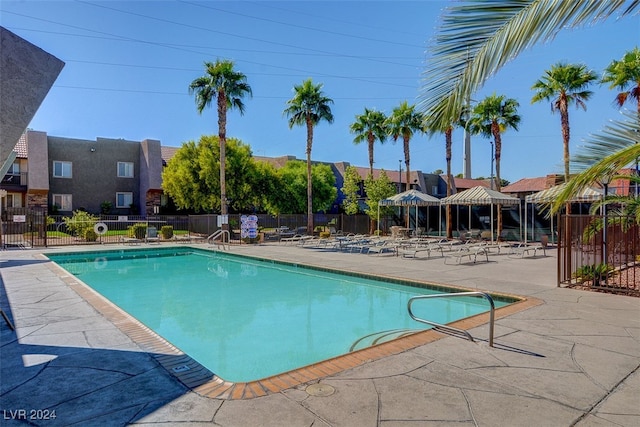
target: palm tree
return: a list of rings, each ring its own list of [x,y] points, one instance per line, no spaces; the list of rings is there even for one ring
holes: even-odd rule
[[[373,175],[374,153],[374,144],[377,139],[382,145],[386,140],[387,135],[386,122],[386,115],[382,112],[365,108],[364,113],[360,115],[356,115],[356,121],[350,125],[350,132],[356,135],[353,141],[356,145],[366,140],[368,144],[368,149],[370,170],[370,174]]]
[[[454,124],[448,124],[444,129],[430,128],[425,128],[431,137],[434,133],[443,133],[445,137],[445,154],[446,164],[447,188],[446,193],[447,197],[452,195],[453,183],[453,177],[451,171],[452,149],[452,135],[455,126],[463,126],[467,123],[465,119],[463,123],[462,117],[466,117],[465,111],[460,115],[460,119]],[[453,238],[453,233],[452,214],[451,210],[452,206],[447,204],[445,208],[446,228],[446,234],[447,238]]]
[[[609,89],[619,88],[620,91],[615,98],[615,102],[621,109],[627,101],[636,101],[636,108],[638,117],[640,118],[640,49],[636,46],[634,49],[624,54],[623,58],[619,61],[614,60],[605,70],[601,79],[601,83],[609,83]],[[638,181],[634,179],[635,192],[637,197],[640,189]],[[636,175],[640,175],[639,168],[639,161],[637,158],[635,162]]]
[[[581,64],[573,64],[557,63],[549,70],[545,71],[545,75],[535,83],[532,87],[536,92],[531,102],[535,103],[543,100],[551,101],[551,112],[559,111],[560,116],[564,150],[564,177],[566,183],[569,179],[570,167],[569,140],[570,142],[569,106],[573,104],[586,110],[586,103],[594,93],[586,88],[593,82],[598,79],[598,75]]]
[[[410,174],[410,140],[413,136],[415,132],[425,133],[425,129],[423,123],[423,115],[415,110],[415,105],[409,105],[407,101],[403,101],[398,107],[394,108],[391,114],[387,119],[386,124],[389,135],[393,137],[394,143],[400,136],[403,140],[404,158],[406,169],[406,190],[410,188],[409,184]]]
[[[289,118],[288,122],[290,130],[295,125],[305,125],[307,130],[306,154],[307,160],[307,233],[313,234],[312,190],[311,161],[311,155],[313,140],[313,127],[323,120],[332,123],[334,118],[329,105],[333,104],[333,100],[325,96],[322,90],[323,84],[314,85],[310,77],[300,85],[294,85],[294,97],[287,101],[287,107],[283,113]]]
[[[500,68],[523,51],[540,42],[550,41],[563,29],[578,27],[585,24],[602,21],[615,14],[630,16],[640,7],[640,0],[619,0],[613,1],[591,0],[557,1],[523,0],[516,2],[460,2],[446,10],[441,20],[442,24],[428,49],[430,59],[423,75],[424,84],[420,96],[420,110],[425,114],[428,126],[443,129],[456,118],[469,96],[478,90],[488,78],[496,74]]]
[[[500,166],[502,143],[501,134],[510,128],[517,130],[521,119],[517,112],[517,108],[519,104],[515,99],[507,98],[503,95],[498,96],[494,93],[478,103],[473,109],[468,124],[468,130],[473,134],[481,134],[486,137],[494,139],[495,154],[494,154],[496,173],[496,177],[494,181],[493,176],[493,169],[491,172],[491,188],[496,185],[499,192],[501,188],[501,182]],[[500,236],[502,229],[502,215],[501,206],[498,206],[497,225],[497,235]]]
[[[626,101],[636,101],[637,113],[640,117],[640,49],[636,46],[633,50],[626,52],[620,61],[614,60],[605,70],[601,79],[601,83],[610,83],[609,89],[617,88],[623,92],[617,94],[615,101],[618,106],[622,107]]]
[[[247,95],[252,96],[251,87],[247,84],[245,75],[234,70],[234,63],[229,60],[223,60],[217,59],[215,63],[205,61],[205,75],[194,79],[189,87],[189,93],[194,94],[198,111],[201,115],[206,107],[210,106],[214,99],[217,101],[218,127],[218,132],[220,148],[220,167],[221,215],[227,215],[226,181],[225,177],[226,159],[226,134],[227,110],[236,108],[242,115],[244,111],[244,104],[241,99]]]
[[[520,105],[515,99],[507,98],[503,95],[497,95],[494,93],[480,102],[472,109],[471,116],[467,125],[469,131],[473,134],[480,134],[485,137],[494,139],[495,154],[494,154],[496,173],[495,184],[499,192],[501,188],[501,181],[500,166],[502,143],[501,134],[510,128],[517,131],[521,118],[517,113],[517,109]]]

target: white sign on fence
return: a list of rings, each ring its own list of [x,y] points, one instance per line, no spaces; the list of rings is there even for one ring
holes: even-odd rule
[[[22,223],[26,222],[26,215],[13,215],[13,222],[22,222]]]

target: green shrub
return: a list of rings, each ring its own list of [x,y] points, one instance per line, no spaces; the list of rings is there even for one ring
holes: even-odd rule
[[[105,215],[110,213],[113,206],[113,204],[109,201],[103,201],[100,206],[101,212],[102,214],[106,214]]]
[[[128,237],[133,238],[140,239],[144,239],[144,238],[146,234],[147,224],[145,223],[137,223],[135,224],[134,224],[128,228]]]
[[[329,238],[331,234],[329,231],[322,231],[319,233],[319,237],[322,238]]]
[[[173,236],[173,226],[169,225],[164,225],[166,226],[162,226],[160,231],[161,231],[162,238],[166,240],[171,239]]]
[[[613,266],[609,265],[605,263],[600,263],[602,264],[585,265],[579,268],[573,273],[573,277],[582,281],[598,279],[601,277],[612,275],[611,274],[614,270]]]
[[[96,241],[98,236],[96,232],[92,229],[86,229],[84,233],[84,239],[88,242],[94,242]]]
[[[78,210],[73,212],[73,216],[70,218],[64,218],[64,222],[69,232],[73,234],[78,237],[85,237],[85,231],[89,229],[93,230],[94,226],[98,220],[97,217],[90,214],[85,211]]]

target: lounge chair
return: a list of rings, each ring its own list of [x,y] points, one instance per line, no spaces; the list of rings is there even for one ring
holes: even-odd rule
[[[141,240],[134,237],[130,237],[122,236],[120,238],[120,243],[125,244],[134,245],[138,245],[142,242]]]
[[[431,243],[429,244],[419,244],[415,246],[402,247],[399,251],[403,258],[417,258],[418,253],[426,252],[429,259],[432,251],[440,251],[442,257],[444,253],[443,247],[437,243]]]
[[[388,253],[397,254],[398,249],[399,245],[393,240],[387,239],[379,240],[369,245],[365,253],[370,254],[375,254],[379,255],[384,253]]]
[[[473,263],[476,264],[478,255],[484,255],[486,259],[486,262],[489,262],[488,255],[488,251],[486,245],[461,245],[458,251],[453,252],[446,255],[444,259],[445,264],[447,264],[447,259],[453,258],[453,259],[457,260],[457,264],[460,264],[462,259],[468,257],[470,262],[473,257]]]
[[[157,228],[155,227],[147,227],[145,238],[145,242],[148,243],[159,243],[160,239],[158,235]]]
[[[296,243],[300,241],[303,237],[301,234],[294,234],[293,236],[289,237],[282,238],[281,237],[280,242],[285,244],[292,243]]]
[[[531,244],[523,243],[511,248],[509,256],[516,257],[524,258],[524,256],[533,253],[534,258],[537,255],[538,251],[542,251],[544,256],[546,256],[546,247],[547,245],[541,242]]]

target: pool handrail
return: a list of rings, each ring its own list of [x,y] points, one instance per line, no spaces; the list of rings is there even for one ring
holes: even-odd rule
[[[207,239],[207,243],[211,245],[216,241],[216,239],[220,238],[220,242],[218,243],[218,247],[219,249],[221,243],[223,249],[225,249],[225,236],[226,238],[226,246],[227,244],[229,251],[230,249],[230,233],[228,230],[220,229],[210,235]]]
[[[416,296],[409,299],[407,306],[410,317],[414,320],[433,326],[437,329],[441,329],[463,335],[471,341],[475,342],[471,334],[464,330],[450,326],[419,318],[415,316],[412,310],[412,305],[415,300],[423,299],[452,297],[469,296],[482,296],[489,302],[490,306],[489,331],[489,346],[494,347],[494,322],[495,318],[494,314],[495,310],[495,305],[492,297],[487,293],[479,291],[470,291],[468,292],[446,293],[441,294],[425,295]]]

